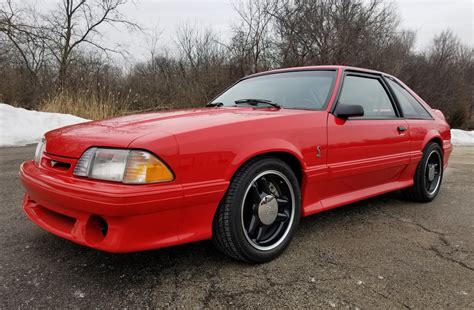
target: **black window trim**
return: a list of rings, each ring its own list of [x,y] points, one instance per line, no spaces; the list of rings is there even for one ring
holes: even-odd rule
[[[228,90],[233,87],[237,84],[245,80],[261,77],[269,75],[279,74],[300,72],[313,71],[331,71],[335,72],[331,87],[328,94],[326,101],[321,108],[291,108],[283,107],[284,109],[293,110],[321,111],[326,111],[336,86],[336,84],[338,73],[338,68],[297,68],[293,70],[280,70],[270,71],[260,74],[257,73],[242,77],[232,84],[226,88],[212,99],[208,102],[211,103],[214,101]]]
[[[388,96],[393,108],[395,113],[395,117],[363,117],[349,118],[346,120],[399,120],[404,118],[392,92],[383,78],[383,73],[369,72],[359,71],[351,69],[344,69],[343,73],[337,94],[333,105],[330,111],[331,114],[335,115],[335,110],[339,102],[346,76],[358,76],[358,77],[375,79],[379,81],[386,92]]]
[[[417,98],[411,94],[411,92],[398,82],[397,79],[389,75],[384,74],[383,77],[384,80],[389,80],[395,83],[407,92],[423,110],[427,113],[429,117],[413,117],[405,116],[402,109],[397,97],[396,96],[395,92],[389,84],[390,83],[386,82],[387,85],[393,95],[395,101],[397,105],[400,109],[400,114],[404,119],[411,120],[434,120],[434,119],[430,112],[425,108],[423,104],[419,102]]]

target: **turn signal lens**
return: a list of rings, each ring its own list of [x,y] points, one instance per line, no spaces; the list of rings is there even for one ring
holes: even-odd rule
[[[123,183],[135,184],[152,183],[173,181],[174,176],[164,163],[151,154],[143,151],[131,151],[129,155],[127,166],[124,174]]]

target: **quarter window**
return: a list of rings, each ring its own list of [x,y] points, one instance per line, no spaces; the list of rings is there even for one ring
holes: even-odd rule
[[[394,81],[387,79],[387,81],[397,99],[401,109],[404,117],[409,118],[415,118],[428,119],[432,117],[429,114],[413,96],[404,88],[400,85]]]
[[[380,80],[376,78],[370,78],[350,75],[345,77],[342,90],[338,104],[361,105],[364,110],[364,114],[363,118],[392,118],[396,116],[392,103],[387,93]]]

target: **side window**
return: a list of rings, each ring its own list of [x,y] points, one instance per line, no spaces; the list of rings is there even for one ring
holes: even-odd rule
[[[398,101],[401,109],[405,118],[415,118],[430,119],[431,117],[430,115],[418,101],[404,88],[400,85],[394,81],[390,79],[386,79]]]
[[[379,80],[375,78],[371,78],[349,75],[345,77],[342,90],[339,99],[339,104],[350,104],[361,105],[364,110],[364,118],[391,118],[396,117],[396,113],[389,97],[385,89]]]

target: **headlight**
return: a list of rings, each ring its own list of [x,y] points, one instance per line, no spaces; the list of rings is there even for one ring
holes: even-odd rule
[[[152,154],[141,150],[132,150],[97,148],[90,148],[83,154],[77,163],[74,171],[74,175],[87,177],[96,179],[121,182],[131,184],[142,184],[173,181],[174,177],[172,173],[167,166]]]
[[[91,165],[89,176],[90,178],[121,182],[123,179],[123,175],[126,167],[129,151],[125,150],[103,149],[96,149]]]
[[[38,143],[36,148],[35,155],[34,159],[35,163],[39,165],[41,161],[42,156],[45,149],[46,142],[44,138],[42,138],[42,140]]]

